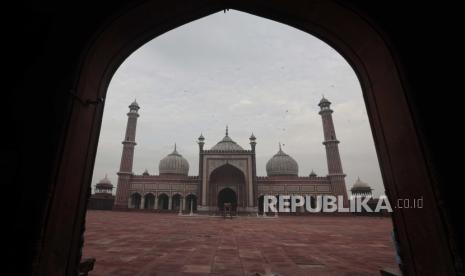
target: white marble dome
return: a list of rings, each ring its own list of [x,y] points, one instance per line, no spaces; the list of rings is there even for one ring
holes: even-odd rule
[[[267,162],[266,166],[267,176],[278,176],[282,175],[291,176],[298,176],[298,163],[289,155],[282,151],[281,145],[280,144],[278,153],[276,154]]]
[[[176,144],[174,150],[174,151],[161,160],[160,159],[159,166],[159,173],[162,174],[171,174],[188,175],[189,168],[189,164],[187,160],[180,154],[178,153],[176,149]]]

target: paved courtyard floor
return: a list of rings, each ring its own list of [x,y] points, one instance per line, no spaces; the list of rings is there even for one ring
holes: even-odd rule
[[[288,276],[309,275],[379,275],[379,268],[396,267],[394,249],[390,238],[392,226],[390,218],[354,217],[301,216],[271,218],[248,218],[244,217],[229,219],[206,217],[186,217],[169,214],[105,211],[96,211],[90,210],[87,214],[85,241],[83,257],[96,257],[96,265],[89,275],[192,275],[284,275]]]

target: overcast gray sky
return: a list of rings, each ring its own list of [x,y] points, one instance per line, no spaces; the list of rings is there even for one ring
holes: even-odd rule
[[[283,150],[296,159],[299,165],[299,175],[307,176],[312,169],[319,175],[326,175],[327,170],[321,119],[317,105],[323,93],[332,103],[333,115],[344,170],[347,175],[346,180],[348,190],[358,176],[373,187],[375,196],[384,193],[379,166],[359,82],[352,68],[334,49],[315,37],[286,25],[230,9],[227,13],[220,12],[180,27],[152,40],[133,53],[115,73],[108,90],[93,178],[93,185],[107,173],[113,184],[117,184],[117,175],[122,149],[122,142],[127,122],[128,105],[136,98],[140,106],[133,171],[139,174],[146,169],[152,174],[158,174],[158,161],[171,152],[176,141],[179,152],[189,161],[190,167],[189,175],[198,175],[198,146],[196,141],[201,132],[205,137],[207,150],[224,137],[225,125],[229,125],[229,136],[244,148],[249,148],[249,136],[253,132],[257,138],[257,175],[266,175],[265,164],[278,150],[278,141],[284,144]]]

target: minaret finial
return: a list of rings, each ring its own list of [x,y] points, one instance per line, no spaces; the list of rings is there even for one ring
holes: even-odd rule
[[[226,136],[230,136],[228,134],[228,125],[226,125]]]
[[[176,143],[175,141],[174,148],[175,153],[177,149],[177,147]]]
[[[279,143],[279,151],[282,151],[281,143],[279,141],[278,145]]]

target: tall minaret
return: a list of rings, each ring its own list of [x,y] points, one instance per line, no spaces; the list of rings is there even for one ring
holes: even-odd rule
[[[333,110],[330,109],[330,101],[323,97],[319,103],[320,109],[319,115],[320,114],[322,118],[324,136],[324,140],[323,144],[326,149],[328,172],[328,178],[329,176],[335,195],[344,195],[344,201],[347,202],[347,192],[345,184],[345,175],[343,171],[338,147],[339,141],[337,140],[334,126],[332,116]]]
[[[202,133],[201,133],[198,139],[199,151],[199,171],[198,176],[199,174],[200,185],[198,185],[198,198],[201,199],[202,199],[203,187],[203,176],[204,178],[203,172],[203,168],[204,156],[203,152],[204,152],[205,139]],[[201,206],[202,202],[200,199],[197,204],[200,204]]]
[[[118,173],[118,180],[116,196],[115,204],[115,208],[123,209],[128,208],[128,202],[130,179],[133,173],[132,170],[133,165],[134,149],[136,144],[135,139],[137,120],[139,116],[138,111],[140,108],[136,101],[135,101],[130,104],[129,109],[129,113],[127,113],[128,119],[126,131],[124,139],[122,143],[123,144],[123,148],[119,172]]]
[[[252,133],[249,139],[251,147],[252,157],[251,156],[252,162],[252,176],[253,194],[253,198],[258,198],[257,176],[256,175],[256,147],[257,141],[256,143],[256,138],[253,133]],[[254,206],[257,207],[258,209],[258,199],[255,203],[254,201]]]

